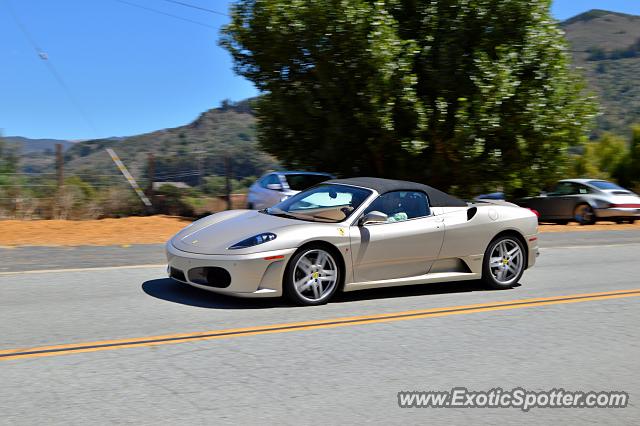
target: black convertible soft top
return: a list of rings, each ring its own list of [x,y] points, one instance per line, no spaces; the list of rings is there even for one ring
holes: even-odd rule
[[[427,194],[431,207],[467,207],[467,203],[461,200],[429,186],[422,184],[413,182],[370,177],[355,177],[357,178],[335,179],[326,181],[322,184],[342,184],[362,187],[374,190],[381,194],[393,191],[420,191]]]

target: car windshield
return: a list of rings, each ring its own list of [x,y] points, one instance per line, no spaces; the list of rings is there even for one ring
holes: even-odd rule
[[[311,221],[337,223],[346,219],[372,194],[371,190],[343,185],[329,184],[323,184],[304,191],[272,207],[261,211],[267,214]]]
[[[623,190],[625,189],[613,183],[606,181],[589,181],[588,183],[600,189],[609,190]]]
[[[297,191],[301,191],[316,185],[327,180],[331,178],[331,177],[327,175],[323,175],[307,174],[302,173],[300,174],[286,174],[285,176],[290,189]]]

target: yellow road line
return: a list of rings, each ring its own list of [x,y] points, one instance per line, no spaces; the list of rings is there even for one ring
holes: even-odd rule
[[[347,317],[241,328],[216,330],[200,332],[163,335],[124,339],[110,340],[37,347],[0,350],[0,360],[21,359],[110,350],[134,347],[142,347],[246,336],[328,328],[408,320],[483,312],[517,309],[521,308],[623,298],[640,296],[640,289],[634,289],[538,298],[523,299],[488,303],[396,312],[383,314]]]

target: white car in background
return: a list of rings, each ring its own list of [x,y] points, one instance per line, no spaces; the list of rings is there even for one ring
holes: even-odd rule
[[[289,171],[279,171],[265,174],[250,187],[247,197],[247,208],[252,209],[264,209],[275,205],[293,195],[327,180],[335,178],[332,174],[317,172]]]

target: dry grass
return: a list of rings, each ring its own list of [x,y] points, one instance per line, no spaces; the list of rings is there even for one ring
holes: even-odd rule
[[[570,223],[566,225],[548,224],[543,224],[539,225],[539,232],[561,232],[600,231],[623,230],[640,230],[640,222],[636,222],[635,224],[619,224],[612,222],[598,222],[597,224],[585,226],[582,226],[576,223]]]
[[[134,217],[110,219],[75,221],[69,220],[34,220],[30,221],[10,220],[0,221],[0,246],[6,246],[67,246],[90,245],[120,245],[161,243],[166,242],[171,236],[191,222],[182,218],[166,216],[151,216],[149,217]]]
[[[65,220],[33,220],[29,221],[13,220],[6,220],[0,221],[0,246],[67,246],[90,245],[120,245],[164,243],[174,234],[191,222],[180,217],[162,216],[151,216],[149,217],[131,217],[127,218],[77,221]],[[603,222],[589,226],[580,226],[576,224],[560,225],[544,224],[539,226],[540,232],[574,232],[604,230],[640,230],[640,222],[633,225],[608,222]]]

